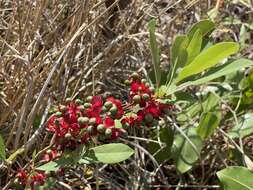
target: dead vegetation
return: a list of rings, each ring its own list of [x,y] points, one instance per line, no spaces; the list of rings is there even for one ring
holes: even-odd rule
[[[162,50],[162,63],[165,68],[169,63],[169,48],[175,35],[182,33],[196,21],[208,17],[207,12],[216,6],[222,11],[216,20],[220,27],[215,38],[231,37],[239,42],[240,29],[239,25],[222,25],[224,15],[241,20],[245,23],[251,24],[253,8],[241,3],[235,4],[220,1],[202,0],[188,1],[184,0],[170,1],[164,0],[158,1],[144,0],[103,0],[99,1],[81,0],[68,1],[64,0],[39,0],[35,1],[25,0],[18,1],[2,0],[0,4],[0,130],[6,143],[8,155],[25,145],[27,154],[18,157],[18,164],[24,164],[29,158],[33,151],[42,149],[47,138],[43,129],[50,106],[61,101],[67,97],[82,97],[96,93],[114,92],[124,96],[124,88],[123,81],[132,70],[139,70],[146,76],[150,67],[151,57],[148,43],[147,22],[152,18],[159,18],[159,25],[157,34]],[[141,140],[135,140],[133,144],[137,150],[134,158],[125,165],[104,166],[95,170],[91,168],[72,168],[67,175],[67,179],[59,179],[58,187],[62,189],[83,189],[87,187],[94,188],[95,179],[101,181],[100,189],[163,189],[165,184],[174,189],[181,187],[185,189],[214,189],[219,187],[214,172],[223,164],[228,164],[223,159],[225,152],[203,152],[208,155],[207,159],[195,167],[192,173],[181,176],[177,176],[173,164],[169,162],[158,165],[144,149],[140,147]],[[248,31],[244,55],[252,57],[251,51],[252,31]],[[209,143],[217,146],[228,146],[221,134],[216,139]],[[3,177],[0,173],[0,186],[4,187],[12,176]],[[145,165],[144,159],[149,160],[149,165]],[[3,173],[9,172],[4,169]],[[210,145],[208,143],[206,151]]]

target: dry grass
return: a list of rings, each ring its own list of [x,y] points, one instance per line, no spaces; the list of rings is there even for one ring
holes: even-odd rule
[[[26,0],[16,1],[2,0],[0,4],[0,131],[4,137],[9,154],[26,144],[27,153],[31,153],[35,149],[42,149],[47,138],[44,134],[43,126],[47,118],[48,110],[51,105],[61,101],[67,97],[81,97],[91,94],[108,92],[124,93],[123,81],[132,70],[141,70],[145,75],[150,68],[150,54],[148,44],[147,21],[153,17],[159,18],[160,24],[157,35],[162,47],[162,62],[164,66],[168,65],[170,56],[168,49],[174,36],[179,33],[183,33],[190,25],[201,18],[207,17],[206,12],[217,5],[214,1],[197,0],[193,1],[165,1],[138,0],[126,1],[104,1],[76,0],[72,1],[62,0],[40,0],[34,1]],[[214,186],[207,186],[213,177],[206,181],[200,181],[193,176],[184,176],[179,179],[175,174],[175,168],[169,163],[164,166],[160,166],[153,160],[151,171],[146,170],[142,161],[146,151],[140,148],[138,140],[134,145],[138,149],[134,159],[128,167],[120,166],[109,166],[99,169],[99,177],[103,181],[105,189],[111,188],[116,189],[146,189],[148,184],[154,184],[159,189],[164,185],[166,176],[170,176],[169,184],[171,184],[171,188],[181,187],[175,183],[191,180],[193,185],[200,189],[218,188]],[[81,179],[76,187],[94,183],[92,176],[83,181],[80,168],[70,173],[69,177]],[[75,189],[75,182],[65,183],[58,185],[70,190],[70,186]],[[29,159],[29,156],[24,156],[17,161],[22,162]],[[188,190],[196,187],[188,186]],[[146,156],[152,158],[147,152]],[[1,185],[5,183],[0,181]]]

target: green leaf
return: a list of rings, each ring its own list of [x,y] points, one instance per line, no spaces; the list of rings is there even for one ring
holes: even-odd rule
[[[215,26],[213,22],[210,20],[202,20],[192,26],[188,33],[188,36],[190,40],[192,39],[195,33],[198,29],[201,31],[202,36],[204,36],[211,32],[213,29],[214,31]]]
[[[231,55],[235,53],[239,50],[239,46],[237,43],[231,42],[223,42],[212,46],[201,53],[188,65],[183,68],[176,79],[176,83],[186,78],[195,74],[197,74],[215,65],[224,59]]]
[[[217,112],[219,111],[215,112],[211,112],[203,113],[201,117],[200,122],[197,128],[197,132],[202,139],[205,139],[209,137],[213,134],[215,130],[218,126],[220,122],[221,118],[221,112]]]
[[[176,135],[174,141],[172,149],[172,154],[173,152],[175,163],[176,161],[176,166],[177,170],[181,173],[184,173],[191,169],[195,162],[198,160],[200,152],[202,148],[202,141],[201,139],[196,132],[196,128],[191,127],[184,130],[185,133],[192,143],[196,148],[198,152],[196,152],[191,144],[183,135],[179,134]]]
[[[111,164],[114,163],[118,163],[127,159],[134,153],[133,149],[126,145],[121,143],[110,143],[112,144],[107,144],[99,146],[93,148],[89,151],[88,155],[85,155],[85,157],[90,158],[90,159],[98,162]]]
[[[171,58],[172,56],[171,61],[174,65],[175,64],[177,59],[178,59],[179,55],[182,50],[186,50],[186,49],[188,45],[188,39],[186,35],[177,35],[172,45],[171,52]]]
[[[10,164],[14,162],[18,155],[22,154],[25,150],[24,147],[22,147],[18,149],[9,156],[6,161]]]
[[[47,163],[36,168],[37,170],[48,171],[57,171],[61,166],[61,164],[60,164],[55,161],[51,161]]]
[[[63,157],[60,158],[56,160],[52,161],[49,162],[45,164],[35,168],[38,170],[47,171],[56,171],[62,167],[64,167],[66,165],[70,165],[75,163],[80,159],[78,155],[77,155],[72,152],[68,153],[64,153]]]
[[[154,68],[156,81],[157,87],[159,86],[161,78],[160,60],[160,50],[157,43],[155,33],[156,24],[156,20],[152,19],[148,24],[149,31],[150,35],[150,46],[152,57],[152,61]]]
[[[239,39],[241,49],[244,49],[246,47],[247,33],[248,35],[247,31],[248,32],[246,27],[243,23],[240,30]]]
[[[235,166],[233,167],[229,167],[218,172],[217,171],[217,175],[225,190],[253,190],[253,174],[250,170],[246,169],[248,168]]]
[[[253,132],[253,113],[248,113],[243,116],[242,117],[239,122],[238,125],[237,125],[228,131],[228,135],[232,138],[243,138],[252,134]]]
[[[197,29],[190,42],[188,48],[187,46],[188,60],[187,62],[190,63],[193,61],[196,56],[200,53],[202,42],[202,35],[200,30],[198,29]]]
[[[1,135],[0,136],[0,160],[5,160],[6,159],[5,146],[4,141]]]
[[[207,82],[213,80],[222,76],[224,76],[242,69],[243,68],[248,67],[253,65],[253,61],[245,59],[238,59],[240,60],[233,61],[233,62],[222,65],[215,68],[209,72],[208,72],[201,78],[197,80],[193,81],[189,81],[184,83],[177,87],[170,88],[169,86],[167,89],[167,95],[169,95],[177,91],[179,91],[185,88],[190,86],[194,86],[206,83]]]
[[[150,142],[148,144],[148,149],[151,154],[155,156],[154,157],[159,164],[163,162],[164,161],[169,159],[171,155],[171,148],[173,143],[174,131],[170,128],[164,127],[166,128],[162,128],[159,132],[159,138],[162,144],[163,143],[167,145],[163,147],[161,147],[158,143]],[[153,139],[157,140],[157,134]]]
[[[216,111],[217,106],[220,100],[220,97],[214,93],[213,92],[209,92],[207,95],[207,96],[204,100],[202,104],[203,111],[206,112]]]

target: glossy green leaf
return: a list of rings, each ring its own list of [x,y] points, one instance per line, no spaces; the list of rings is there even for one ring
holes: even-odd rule
[[[149,31],[150,37],[149,35],[150,41],[150,46],[152,57],[152,62],[154,67],[156,82],[157,86],[159,86],[161,78],[160,60],[160,50],[157,43],[155,33],[156,24],[156,20],[151,20],[148,24]]]
[[[168,87],[167,90],[167,95],[171,94],[177,91],[179,91],[185,88],[190,86],[194,86],[206,83],[207,82],[213,80],[222,76],[224,76],[242,69],[243,68],[248,67],[253,65],[253,61],[245,59],[238,59],[240,60],[233,61],[233,62],[222,65],[215,68],[209,72],[208,72],[201,78],[197,80],[193,81],[189,81],[182,84],[177,87],[173,86],[173,88]]]
[[[202,42],[202,35],[200,30],[198,29],[197,29],[193,36],[191,41],[190,42],[188,48],[187,46],[188,60],[187,62],[190,63],[193,61],[196,56],[200,53]]]
[[[192,39],[196,31],[199,30],[201,31],[202,36],[204,36],[209,33],[213,30],[214,30],[215,26],[213,22],[210,20],[202,20],[192,26],[188,33],[189,40],[190,39]]]
[[[99,146],[93,148],[89,151],[88,155],[84,155],[87,157],[97,162],[106,163],[110,164],[117,163],[121,162],[129,158],[134,152],[130,147],[124,144],[120,143],[110,143],[112,144],[107,144]]]
[[[235,53],[239,50],[239,46],[237,43],[231,42],[223,42],[212,46],[201,53],[188,65],[183,68],[176,79],[176,83],[186,78],[195,74],[197,74],[209,68],[214,66],[221,61],[231,55]]]
[[[0,136],[0,160],[5,160],[6,159],[5,146],[4,141],[1,135]]]
[[[175,137],[172,149],[172,151],[176,165],[177,170],[181,173],[184,173],[191,169],[195,162],[198,160],[200,152],[202,148],[202,141],[201,139],[196,132],[196,128],[191,127],[184,130],[185,133],[194,146],[195,146],[196,150],[193,147],[189,141],[181,134],[177,134]]]
[[[209,137],[213,134],[215,130],[218,126],[220,122],[221,118],[221,112],[217,111],[218,112],[211,112],[203,113],[201,116],[200,122],[197,128],[197,132],[202,139],[205,139]]]
[[[248,113],[243,116],[242,117],[239,122],[238,125],[237,125],[228,131],[228,135],[232,138],[239,138],[239,137],[243,138],[249,135],[253,134],[253,115],[252,113]]]
[[[217,171],[217,175],[225,190],[253,190],[253,174],[251,171],[244,167],[240,167],[236,166],[234,167],[229,167],[218,172]]]

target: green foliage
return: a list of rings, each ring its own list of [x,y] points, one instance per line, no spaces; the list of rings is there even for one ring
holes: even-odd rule
[[[173,158],[174,158],[177,170],[181,173],[184,173],[191,169],[194,164],[198,159],[202,148],[202,141],[200,137],[198,135],[196,131],[196,129],[197,128],[191,127],[184,130],[184,131],[186,135],[190,141],[187,140],[183,135],[179,133],[175,135],[174,141],[172,149]]]
[[[198,29],[197,29],[192,38],[187,48],[188,58],[188,64],[192,62],[196,56],[200,53],[202,44],[202,34],[200,30]]]
[[[228,135],[232,138],[243,138],[252,134],[253,132],[253,115],[252,113],[248,113],[244,115],[243,115],[240,120],[238,124],[238,125],[235,126],[228,131]]]
[[[235,43],[231,42],[223,42],[212,46],[202,52],[188,65],[183,68],[176,79],[176,83],[177,83],[186,78],[195,74],[197,74],[205,70],[214,66],[221,61],[231,55],[235,53],[239,50],[239,45]]]
[[[185,63],[186,65],[187,57],[187,49],[186,51],[189,42],[188,37],[185,35],[177,35],[172,45],[171,52],[171,60],[172,64],[177,65],[177,67],[184,66]]]
[[[219,111],[215,112],[211,112],[203,113],[201,116],[200,122],[197,128],[197,132],[199,136],[203,139],[205,139],[211,136],[215,130],[218,126],[220,122],[221,118],[221,112],[217,112]]]
[[[5,146],[4,141],[1,135],[0,136],[0,158],[1,160],[5,160],[6,158]]]
[[[105,163],[109,164],[118,163],[123,161],[129,158],[134,152],[130,147],[124,144],[118,143],[110,143],[112,144],[107,144],[88,149],[86,152],[80,151],[80,150],[72,152],[70,152],[66,154],[62,157],[56,160],[52,161],[51,161],[43,165],[36,168],[37,170],[48,171],[56,171],[61,167],[63,167],[67,165],[71,165],[79,163],[80,164],[101,163]]]
[[[249,170],[247,168],[241,167],[229,167],[227,168],[222,170],[216,173],[225,190],[253,190],[253,173]]]
[[[195,86],[203,84],[207,82],[218,78],[232,73],[237,71],[243,68],[248,67],[253,65],[253,61],[245,59],[239,59],[237,60],[230,63],[231,62],[229,62],[225,64],[214,68],[210,70],[210,71],[203,75],[203,77],[199,79],[191,81],[188,81],[182,84],[177,87],[171,88],[167,88],[167,95],[174,93],[190,86]]]
[[[36,168],[37,170],[48,171],[58,171],[56,170],[60,169],[61,166],[65,166],[65,163],[58,161],[51,161],[43,165]]]
[[[157,87],[159,86],[161,78],[160,60],[160,50],[157,43],[155,33],[156,22],[155,20],[151,20],[148,24],[149,31],[150,35],[150,46],[152,57],[152,61],[154,68],[156,81]]]
[[[97,162],[105,163],[109,164],[118,163],[123,161],[129,158],[134,152],[130,147],[124,144],[118,143],[110,143],[112,144],[107,144],[95,147],[89,150],[88,154],[85,155],[85,157],[87,157]]]
[[[158,134],[159,135],[159,139],[161,143],[165,144],[166,145],[162,147],[157,143],[151,142],[148,144],[148,148],[149,152],[153,155],[159,164],[166,160],[168,160],[171,156],[171,148],[173,144],[174,135],[174,131],[170,128],[165,127],[161,129]],[[157,140],[158,138],[156,134],[154,138],[153,136],[153,139]]]
[[[204,36],[211,32],[213,29],[214,31],[215,26],[213,22],[209,20],[202,20],[192,26],[188,33],[189,40],[190,39],[192,39],[196,31],[199,30],[201,31],[202,36]]]

